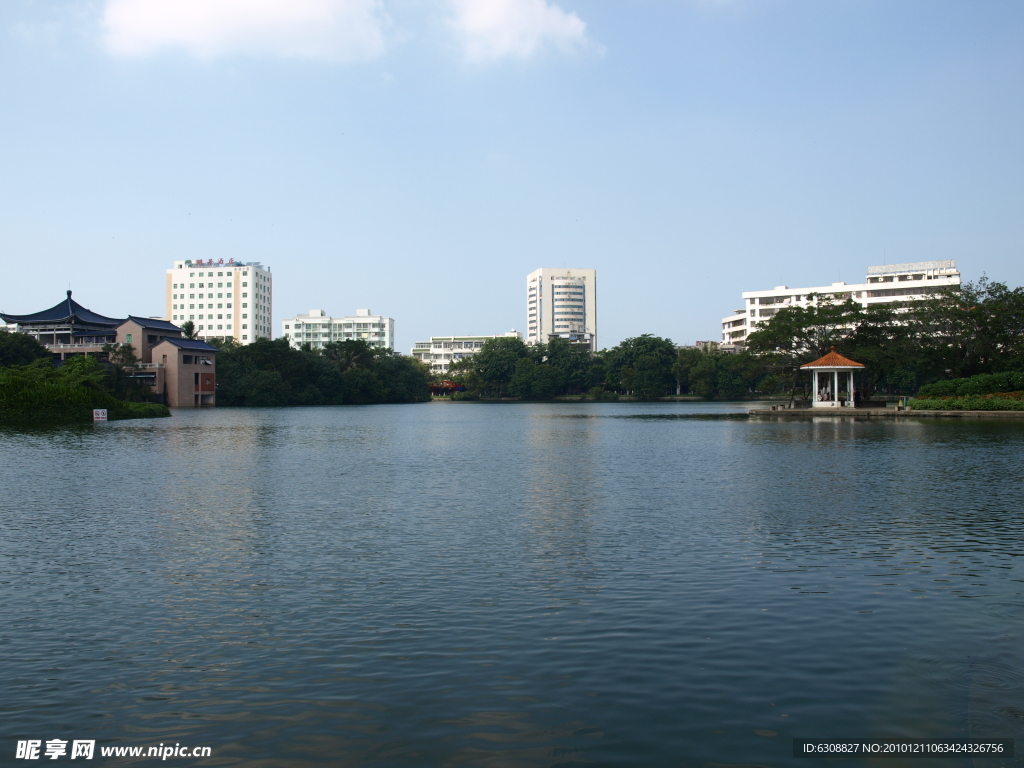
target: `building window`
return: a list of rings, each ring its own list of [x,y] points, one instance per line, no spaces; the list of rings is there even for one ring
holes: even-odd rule
[[[242,324],[242,329],[247,329],[247,324]]]

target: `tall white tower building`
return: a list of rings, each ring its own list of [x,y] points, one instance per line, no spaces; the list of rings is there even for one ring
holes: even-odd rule
[[[553,336],[564,338],[575,344],[586,346],[593,352],[597,349],[596,269],[539,268],[527,276],[527,331],[526,342],[530,344],[546,343]]]
[[[259,262],[241,262],[233,260],[199,260],[175,261],[173,267],[166,271],[166,319],[177,325],[189,320],[193,321],[200,339],[232,337],[240,344],[247,344],[259,338],[271,338],[272,278],[269,267],[265,267]]]

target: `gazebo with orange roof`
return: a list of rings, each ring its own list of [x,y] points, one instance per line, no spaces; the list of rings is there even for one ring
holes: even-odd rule
[[[812,407],[855,407],[854,388],[854,371],[866,369],[864,365],[849,359],[835,352],[833,345],[830,352],[819,359],[801,366],[801,370],[810,370],[813,375],[813,390]],[[848,374],[847,399],[840,400],[840,373]]]

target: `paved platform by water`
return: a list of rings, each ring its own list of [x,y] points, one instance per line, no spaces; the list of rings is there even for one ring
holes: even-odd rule
[[[999,418],[1024,419],[1024,411],[953,410],[949,411],[923,410],[900,410],[893,408],[787,408],[778,407],[777,409],[765,408],[752,409],[748,413],[753,416],[794,417],[848,417],[897,418],[921,417],[928,418],[942,417],[961,418]]]

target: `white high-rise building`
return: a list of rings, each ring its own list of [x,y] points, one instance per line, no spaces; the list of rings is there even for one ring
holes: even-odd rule
[[[731,349],[745,343],[748,334],[756,330],[782,308],[793,306],[807,307],[824,298],[837,303],[851,298],[863,307],[877,304],[903,302],[928,298],[943,289],[959,286],[961,279],[954,260],[943,260],[868,267],[866,281],[859,284],[836,282],[828,286],[797,288],[778,286],[770,290],[750,291],[741,293],[743,306],[722,320],[722,344]]]
[[[597,348],[596,269],[539,268],[527,276],[527,328],[526,343],[531,344],[547,343],[548,339],[555,336],[567,339],[570,343],[586,346],[594,352]]]
[[[230,337],[243,346],[259,338],[271,338],[272,294],[272,278],[270,270],[259,262],[241,262],[233,260],[200,260],[175,261],[174,266],[166,271],[166,306],[165,319],[177,325],[190,320],[194,323],[198,337],[202,339]]]
[[[362,340],[373,346],[394,349],[394,318],[372,315],[369,309],[357,309],[354,316],[335,317],[326,315],[325,310],[312,310],[306,315],[300,315],[282,321],[282,335],[289,341],[290,345],[297,348],[308,342],[313,349],[322,348],[331,341]]]
[[[447,372],[451,364],[472,356],[482,348],[487,340],[497,338],[509,337],[522,339],[522,334],[514,329],[502,335],[486,336],[435,336],[426,342],[416,342],[411,352],[412,357],[430,366],[432,372],[441,373]]]

